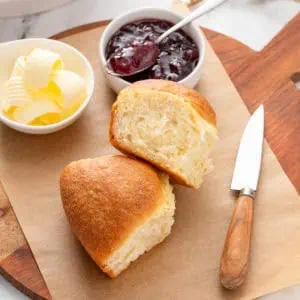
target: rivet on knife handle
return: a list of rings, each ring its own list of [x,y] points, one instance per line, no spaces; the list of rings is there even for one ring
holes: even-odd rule
[[[236,207],[231,220],[228,231],[221,260],[220,271],[220,279],[223,286],[228,289],[234,290],[241,286],[245,280],[247,274],[250,254],[251,238],[253,215],[253,200],[252,196],[244,195],[241,193],[237,201]]]

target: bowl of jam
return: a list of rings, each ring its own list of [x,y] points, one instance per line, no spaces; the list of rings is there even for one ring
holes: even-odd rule
[[[181,83],[187,87],[193,88],[199,80],[205,53],[205,40],[203,34],[200,29],[192,24],[185,26],[184,30],[181,29],[171,34],[162,41],[159,45],[155,45],[155,40],[163,33],[183,18],[181,16],[167,10],[155,8],[140,8],[128,12],[117,18],[107,26],[101,37],[99,48],[100,54],[100,59],[106,77],[110,86],[117,92],[134,82],[147,79],[160,79],[173,81]],[[127,76],[142,66],[147,64],[151,66],[147,69],[134,75]],[[106,67],[121,75],[119,77],[113,76],[106,71]]]

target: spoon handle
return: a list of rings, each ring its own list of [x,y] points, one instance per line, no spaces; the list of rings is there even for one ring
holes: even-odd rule
[[[186,17],[181,21],[173,26],[168,30],[158,37],[155,43],[158,44],[166,37],[170,34],[182,27],[188,24],[201,16],[206,13],[222,4],[222,3],[227,0],[206,0],[200,7]]]

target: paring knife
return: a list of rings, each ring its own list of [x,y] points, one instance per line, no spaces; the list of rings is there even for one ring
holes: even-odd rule
[[[231,190],[235,190],[240,191],[232,218],[228,230],[220,265],[220,279],[223,286],[228,289],[234,290],[241,286],[245,280],[247,274],[250,251],[251,237],[253,214],[253,204],[257,187],[260,171],[262,158],[264,134],[264,108],[262,104],[254,113],[249,120],[242,137],[238,152],[231,186]]]

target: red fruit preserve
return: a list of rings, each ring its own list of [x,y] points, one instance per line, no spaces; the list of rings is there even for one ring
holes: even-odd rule
[[[108,62],[108,66],[115,72],[121,75],[127,75],[145,67],[149,67],[147,70],[131,76],[123,77],[126,81],[133,82],[146,79],[162,79],[174,81],[180,81],[192,72],[199,60],[199,52],[196,44],[183,30],[179,30],[169,35],[158,45],[153,43],[160,35],[174,25],[170,22],[162,20],[148,20],[142,20],[127,24],[122,27],[112,36],[107,45],[106,50],[106,58]]]

